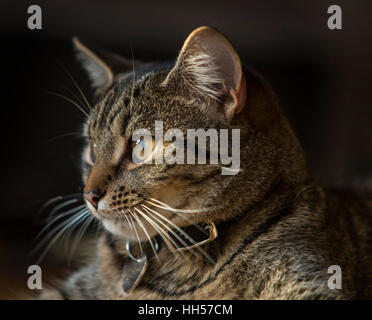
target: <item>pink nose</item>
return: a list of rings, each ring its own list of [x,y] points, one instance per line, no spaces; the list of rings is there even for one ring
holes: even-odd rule
[[[100,200],[101,194],[96,190],[91,190],[91,191],[84,193],[84,199],[90,203],[93,207],[97,209],[99,200]]]

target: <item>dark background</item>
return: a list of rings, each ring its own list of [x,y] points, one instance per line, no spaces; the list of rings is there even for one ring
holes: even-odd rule
[[[186,36],[199,25],[210,25],[220,30],[232,41],[245,63],[254,67],[269,81],[278,95],[282,104],[305,149],[312,175],[324,185],[339,186],[366,192],[372,189],[371,107],[372,77],[372,32],[371,28],[372,2],[367,0],[339,1],[276,1],[188,1],[183,4],[178,1],[74,1],[70,0],[40,1],[2,1],[0,5],[1,62],[1,164],[0,267],[0,298],[13,298],[15,293],[26,289],[27,266],[34,261],[28,254],[41,224],[38,212],[43,202],[51,197],[80,191],[79,160],[80,140],[71,134],[79,131],[84,118],[74,106],[59,98],[47,94],[48,90],[72,97],[70,91],[78,94],[64,68],[70,72],[91,100],[91,93],[86,75],[75,61],[70,38],[76,34],[87,43],[114,51],[130,57],[132,48],[135,58],[147,61],[174,59]],[[327,7],[332,4],[341,5],[343,15],[343,29],[332,31],[327,28]],[[38,4],[42,7],[43,30],[29,30],[27,26],[27,7],[32,4]],[[58,275],[62,262],[55,255],[47,257],[42,266],[49,274]]]

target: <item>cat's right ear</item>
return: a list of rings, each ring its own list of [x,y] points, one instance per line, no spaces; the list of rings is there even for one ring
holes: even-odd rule
[[[133,69],[133,62],[118,55],[110,52],[98,50],[93,51],[79,41],[78,37],[73,37],[73,44],[77,52],[77,57],[87,72],[91,81],[93,88],[95,88],[97,94],[99,94],[109,87],[113,83],[115,74],[123,72],[127,72]]]
[[[163,82],[161,86],[167,86],[185,96],[189,99],[198,100],[203,108],[208,110],[213,117],[226,121],[230,121],[234,116],[242,111],[245,106],[246,98],[246,82],[240,59],[237,53],[230,42],[221,33],[210,27],[204,26],[196,29],[189,35],[185,41],[174,66]]]

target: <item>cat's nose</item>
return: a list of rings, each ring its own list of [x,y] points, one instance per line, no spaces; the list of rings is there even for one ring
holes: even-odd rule
[[[84,195],[84,199],[90,203],[93,207],[97,209],[99,200],[100,200],[101,196],[100,192],[94,189],[87,192],[85,192]]]

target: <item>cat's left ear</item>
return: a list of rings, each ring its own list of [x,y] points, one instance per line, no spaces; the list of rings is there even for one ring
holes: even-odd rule
[[[133,68],[133,62],[118,55],[110,52],[99,50],[92,50],[80,42],[78,38],[74,36],[73,43],[77,52],[77,58],[81,61],[84,68],[87,72],[90,78],[92,85],[98,94],[102,92],[112,84],[114,80],[114,76],[119,73],[131,71]]]
[[[162,85],[174,87],[180,93],[186,95],[191,99],[197,99],[207,105],[213,105],[218,107],[217,110],[212,110],[212,112],[217,112],[219,118],[224,117],[228,122],[245,107],[246,95],[246,84],[241,62],[239,57],[232,45],[221,33],[209,27],[199,27],[191,33],[185,41],[174,67],[169,73]]]

